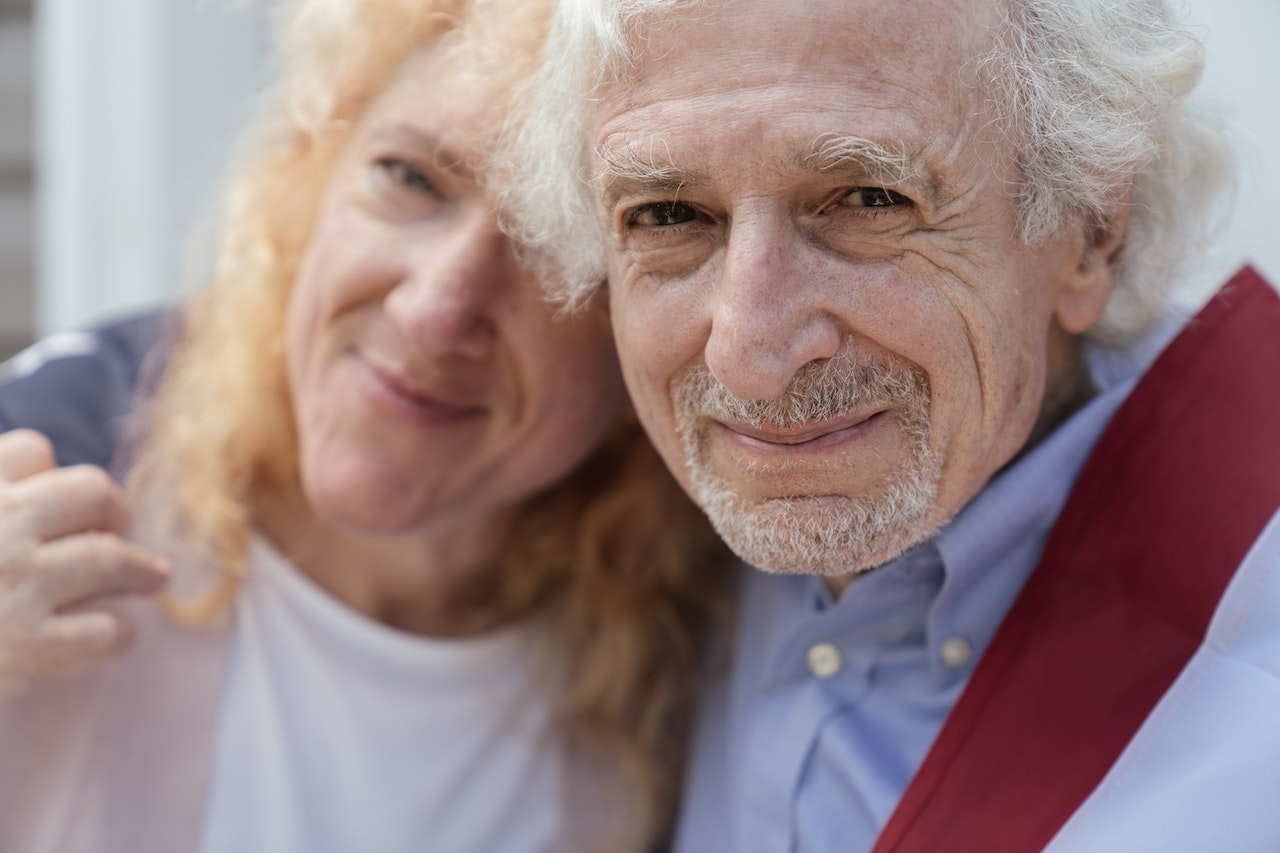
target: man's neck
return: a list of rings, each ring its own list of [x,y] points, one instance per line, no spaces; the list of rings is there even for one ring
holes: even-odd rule
[[[1027,440],[1019,451],[1001,470],[1015,463],[1097,395],[1098,390],[1090,376],[1083,354],[1083,343],[1080,337],[1067,335],[1055,326],[1050,334],[1046,389],[1039,414]]]

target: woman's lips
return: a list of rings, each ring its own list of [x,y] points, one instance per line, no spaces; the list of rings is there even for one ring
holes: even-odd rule
[[[818,449],[847,440],[867,431],[880,421],[888,410],[881,410],[867,414],[855,414],[836,419],[807,424],[792,429],[754,427],[744,424],[721,421],[716,422],[720,427],[743,441],[747,446],[770,450],[793,450]]]
[[[480,402],[450,389],[429,386],[412,378],[404,371],[366,356],[357,356],[362,386],[376,404],[392,413],[409,417],[414,420],[431,422],[454,421],[482,414],[486,407]]]

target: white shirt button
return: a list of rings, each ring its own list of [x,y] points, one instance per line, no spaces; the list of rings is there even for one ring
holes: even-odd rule
[[[807,664],[811,672],[819,678],[831,678],[839,672],[842,662],[839,650],[833,645],[829,643],[817,643],[809,648],[806,657]]]
[[[973,648],[967,640],[961,637],[953,637],[941,643],[940,654],[942,662],[950,668],[961,668],[969,662],[973,654]]]

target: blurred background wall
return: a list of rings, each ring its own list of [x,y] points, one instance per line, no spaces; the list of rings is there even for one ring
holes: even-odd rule
[[[0,0],[0,358],[26,341],[34,325],[33,122],[33,75],[34,56],[31,0]]]
[[[1280,287],[1280,49],[1276,48],[1280,30],[1280,0],[1188,0],[1188,16],[1205,38],[1207,55],[1206,69],[1199,94],[1223,110],[1223,132],[1232,142],[1237,155],[1237,197],[1229,219],[1193,275],[1206,298],[1246,259],[1258,267],[1274,286]]]
[[[0,0],[0,357],[12,352],[35,336],[74,327],[174,296],[201,266],[193,258],[236,129],[249,117],[262,79],[268,30],[263,0]],[[1280,28],[1280,0],[1189,0],[1189,16],[1206,37],[1209,57],[1203,92],[1225,105],[1224,128],[1240,151],[1238,204],[1229,224],[1193,275],[1206,293],[1245,259],[1252,259],[1276,282],[1280,282],[1280,56],[1273,43]]]
[[[175,296],[187,278],[237,130],[248,120],[263,80],[268,38],[266,4],[260,0],[0,0],[0,351],[7,353],[37,335],[68,329]]]

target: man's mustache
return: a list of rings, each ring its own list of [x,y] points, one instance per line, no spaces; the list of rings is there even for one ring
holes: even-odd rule
[[[927,376],[920,368],[901,360],[885,361],[868,360],[843,352],[821,362],[810,362],[798,370],[782,394],[772,399],[748,400],[736,396],[704,365],[699,365],[689,371],[681,381],[678,400],[682,413],[687,417],[735,422],[754,427],[790,428],[804,424],[838,418],[853,412],[890,408],[917,413],[927,412],[930,394]]]

